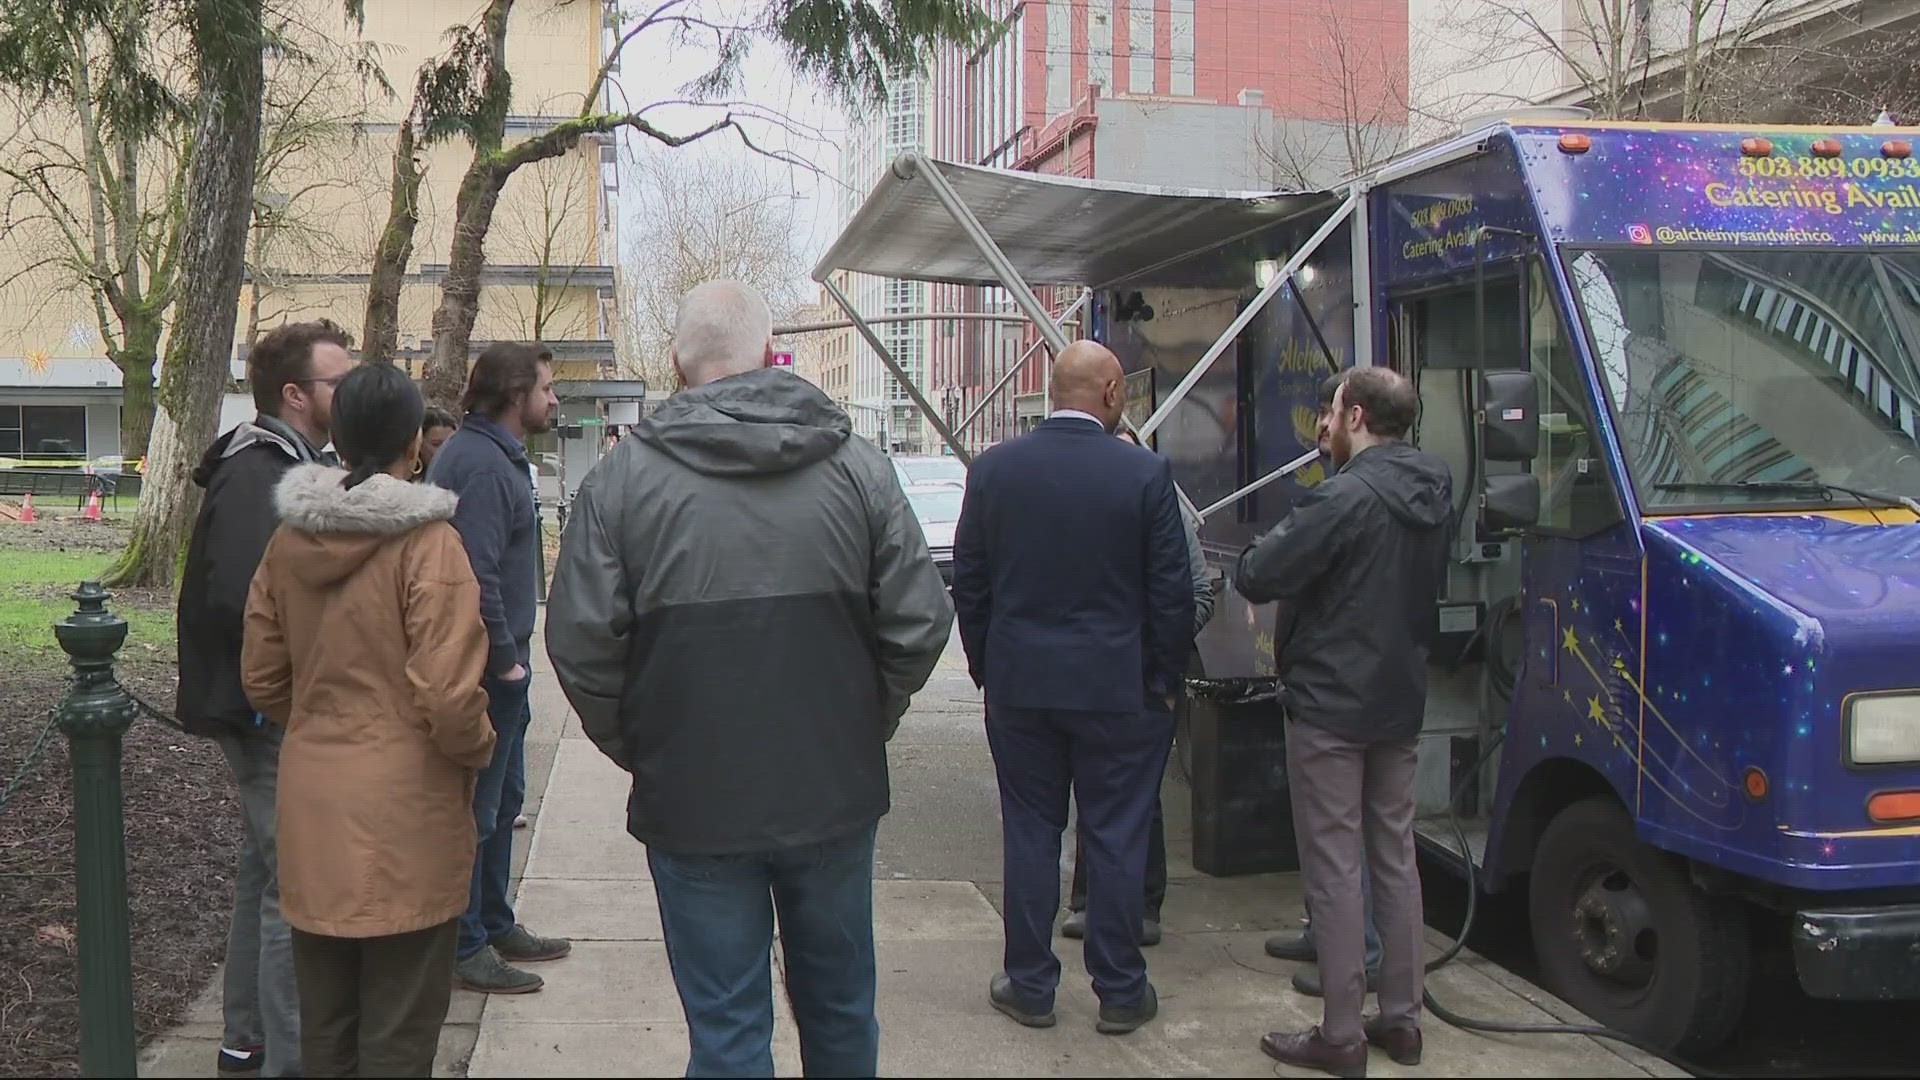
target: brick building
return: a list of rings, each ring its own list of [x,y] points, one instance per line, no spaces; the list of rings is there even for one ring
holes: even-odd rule
[[[933,157],[950,160],[1120,182],[1235,190],[1315,186],[1359,170],[1397,149],[1406,131],[1407,0],[991,0],[1002,27],[986,44],[971,51],[948,50],[932,70]],[[965,415],[1034,341],[1034,333],[1020,324],[940,323],[931,344],[928,393],[950,420]],[[1045,364],[1036,359],[964,436],[971,446],[985,446],[1026,429],[1045,415]],[[1003,290],[939,285],[930,297],[935,312],[1014,312]],[[1058,309],[1076,294],[1064,289],[1057,298],[1041,293]]]

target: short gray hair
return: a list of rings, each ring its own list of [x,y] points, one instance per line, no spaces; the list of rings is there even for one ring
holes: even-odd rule
[[[740,281],[718,280],[701,284],[685,294],[678,309],[673,346],[680,370],[689,384],[700,385],[759,368],[764,363],[766,349],[772,337],[772,314],[766,301],[757,289]]]

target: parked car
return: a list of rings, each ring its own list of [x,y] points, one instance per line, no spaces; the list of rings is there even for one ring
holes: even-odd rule
[[[952,585],[954,535],[964,495],[963,485],[949,483],[905,484],[903,488],[919,522],[932,557],[946,584]]]
[[[903,487],[928,484],[950,484],[965,485],[968,467],[956,458],[943,456],[893,456],[892,461]]]

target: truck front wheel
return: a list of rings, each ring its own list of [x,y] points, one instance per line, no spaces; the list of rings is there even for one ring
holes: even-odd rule
[[[1738,900],[1712,896],[1693,886],[1679,862],[1637,840],[1630,816],[1609,799],[1592,799],[1573,804],[1556,816],[1541,839],[1530,876],[1530,917],[1537,958],[1548,989],[1598,1022],[1683,1054],[1717,1047],[1735,1029],[1744,1008],[1750,969],[1750,951],[1744,906]]]

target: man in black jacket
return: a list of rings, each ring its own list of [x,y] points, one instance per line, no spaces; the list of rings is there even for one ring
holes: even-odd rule
[[[265,724],[246,699],[239,673],[245,607],[253,574],[278,523],[272,495],[276,483],[295,463],[333,461],[326,452],[333,389],[351,369],[350,337],[334,323],[323,321],[285,325],[263,336],[248,356],[248,377],[259,415],[221,436],[207,449],[192,478],[205,492],[184,565],[177,613],[179,686],[175,712],[189,732],[218,740],[232,769],[242,808],[245,837],[236,874],[235,907],[227,946],[223,989],[224,1035],[217,1068],[224,1073],[263,1071],[266,1076],[300,1076],[299,1019],[289,930],[280,915],[275,860],[275,810],[280,731]]]
[[[536,620],[541,534],[525,438],[549,429],[556,408],[551,353],[536,345],[499,341],[483,350],[472,368],[462,406],[464,421],[435,456],[427,479],[458,494],[460,502],[452,523],[459,533],[481,591],[481,614],[491,646],[485,685],[489,698],[489,716],[498,737],[492,762],[478,775],[473,802],[478,842],[470,906],[461,923],[455,975],[461,987],[484,993],[527,993],[542,989],[544,978],[511,964],[554,960],[570,954],[570,941],[536,935],[518,922],[509,891],[515,820],[523,809],[525,790],[525,735],[530,722],[531,642]]]
[[[1334,476],[1303,496],[1285,521],[1242,553],[1234,584],[1251,603],[1280,602],[1275,631],[1275,660],[1287,719],[1288,771],[1295,822],[1325,996],[1322,1025],[1301,1033],[1270,1033],[1261,1049],[1285,1064],[1343,1075],[1364,1075],[1369,1041],[1405,1064],[1419,1061],[1424,936],[1413,834],[1417,740],[1424,714],[1427,658],[1444,577],[1452,481],[1444,463],[1404,442],[1418,413],[1418,395],[1406,378],[1386,368],[1350,370],[1337,389],[1328,428]],[[1383,944],[1379,1016],[1364,1020],[1362,865],[1370,872],[1376,922]]]
[[[953,620],[944,586],[891,464],[816,387],[784,370],[770,369],[772,316],[763,298],[740,282],[703,283],[681,300],[672,359],[687,386],[598,463],[580,486],[563,540],[549,603],[547,646],[559,680],[594,745],[632,776],[627,830],[647,847],[669,958],[690,1031],[689,1076],[771,1076],[774,1009],[768,959],[777,914],[782,959],[806,1076],[874,1076],[879,1065],[871,875],[877,823],[890,807],[886,742],[939,660]]]

